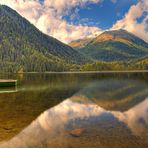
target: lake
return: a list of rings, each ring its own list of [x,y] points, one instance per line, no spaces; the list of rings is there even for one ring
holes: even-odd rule
[[[53,73],[39,74],[35,73],[14,75],[10,74],[0,74],[0,79],[18,79],[18,86],[9,88],[0,88],[0,148],[77,148],[148,148],[148,73],[140,73],[136,72],[130,73],[125,73]]]

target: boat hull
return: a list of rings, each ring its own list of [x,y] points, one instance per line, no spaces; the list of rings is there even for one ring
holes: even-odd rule
[[[0,81],[0,87],[12,87],[17,85],[17,81]]]

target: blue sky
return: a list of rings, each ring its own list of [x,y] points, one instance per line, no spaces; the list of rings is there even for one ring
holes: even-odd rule
[[[103,31],[110,30],[124,29],[138,36],[148,42],[148,0],[0,0],[0,4],[4,4],[14,9],[21,15],[33,24],[41,31],[44,33],[54,37],[63,42],[68,43],[74,40],[89,37],[93,37],[102,33]]]
[[[128,11],[132,5],[137,4],[138,0],[117,0],[117,2],[113,3],[113,2],[109,0],[105,0],[100,4],[101,3],[93,4],[89,4],[84,7],[85,8],[78,7],[74,8],[71,13],[72,13],[77,9],[79,9],[78,15],[74,18],[72,18],[72,20],[70,15],[64,16],[64,20],[65,19],[69,22],[77,25],[80,24],[85,25],[98,27],[104,30],[104,29],[108,29],[118,20],[122,19]]]

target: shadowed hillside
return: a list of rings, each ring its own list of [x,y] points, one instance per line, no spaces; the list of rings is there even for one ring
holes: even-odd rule
[[[19,71],[62,71],[66,69],[66,64],[80,64],[84,63],[89,60],[86,59],[86,58],[69,46],[63,43],[52,37],[46,35],[39,31],[36,27],[31,24],[24,18],[20,16],[17,12],[6,6],[0,5],[0,70],[3,71],[14,71],[12,72]]]

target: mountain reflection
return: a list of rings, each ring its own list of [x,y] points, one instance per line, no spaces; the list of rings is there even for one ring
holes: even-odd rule
[[[72,100],[77,98],[77,96],[73,96],[72,98],[66,100],[60,104],[46,111],[42,114],[25,129],[19,134],[15,137],[8,141],[1,144],[0,147],[13,147],[17,148],[30,147],[37,147],[35,146],[44,147],[66,147],[71,145],[75,147],[79,145],[80,143],[79,139],[85,138],[81,141],[86,140],[88,145],[91,143],[93,144],[99,140],[94,147],[98,145],[103,145],[99,139],[99,135],[101,140],[104,135],[107,141],[110,137],[118,139],[120,141],[113,142],[112,146],[116,146],[118,142],[122,142],[122,140],[129,140],[126,138],[131,138],[130,140],[133,142],[132,140],[136,141],[136,135],[140,135],[148,132],[148,99],[146,99],[137,105],[128,110],[124,112],[107,110],[99,106],[92,102],[88,102],[86,98],[82,97],[83,102],[80,102],[81,98],[79,96],[79,102],[73,101]],[[78,138],[73,137],[69,132],[77,128],[84,129],[84,133]],[[89,141],[89,136],[98,137],[93,141]],[[140,146],[140,143],[135,143],[135,147],[136,146]],[[131,143],[133,147],[134,143]],[[131,145],[128,143],[129,147]]]
[[[53,81],[49,81],[51,77],[47,77],[41,84],[37,81],[25,81],[26,85],[19,87],[17,93],[1,94],[1,105],[7,106],[1,110],[2,118],[0,120],[2,123],[0,125],[2,128],[4,134],[14,133],[13,138],[7,141],[0,142],[0,148],[75,148],[79,147],[94,148],[146,148],[148,144],[148,97],[148,86],[146,80],[134,79],[122,77],[117,79],[113,77],[101,78],[97,75],[90,81],[90,75],[87,76],[85,81],[80,84],[82,78],[78,79],[80,77],[74,77],[72,83],[70,81],[66,82],[63,75],[63,80],[58,78],[56,84],[54,76]],[[25,124],[16,132],[14,126],[20,126],[21,124]],[[11,117],[11,126],[7,125]],[[9,116],[5,116],[5,110],[7,111]],[[37,118],[36,118],[42,111],[43,113]],[[30,113],[33,118],[29,118]],[[24,127],[29,124],[30,125],[24,129]],[[64,102],[64,98],[68,98]],[[34,79],[36,77],[30,77]],[[7,102],[4,105],[3,102]],[[34,121],[30,124],[33,119]]]

